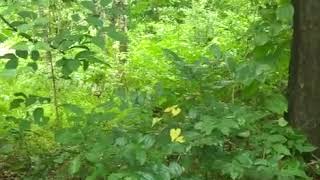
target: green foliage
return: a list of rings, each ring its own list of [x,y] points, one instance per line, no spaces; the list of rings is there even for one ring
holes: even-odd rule
[[[290,47],[293,9],[289,1],[263,0],[246,1],[242,0],[203,0],[195,1],[173,0],[132,0],[124,8],[110,0],[60,0],[54,1],[42,0],[0,1],[0,43],[0,93],[0,180],[2,170],[14,172],[24,179],[58,179],[159,180],[182,179],[186,180],[223,179],[310,179],[320,172],[318,160],[307,161],[303,158],[310,156],[316,148],[308,143],[305,137],[291,127],[283,115],[287,109],[285,94]],[[128,32],[124,31],[117,19],[119,16],[128,18]],[[119,62],[124,56],[128,63]],[[5,50],[2,54],[2,44]]]

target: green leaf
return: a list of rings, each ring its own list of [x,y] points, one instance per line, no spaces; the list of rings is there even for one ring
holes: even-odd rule
[[[70,163],[69,169],[69,173],[72,175],[76,174],[80,169],[81,165],[81,160],[80,156],[78,156],[74,158]]]
[[[146,161],[147,156],[145,151],[144,151],[140,149],[141,150],[136,151],[136,160],[141,164],[139,165],[144,165],[144,164]]]
[[[297,149],[300,153],[307,153],[315,151],[315,150],[318,148],[310,144],[297,144],[295,145]]]
[[[27,97],[27,95],[21,92],[17,92],[19,93],[14,93],[14,96],[18,97],[22,97],[26,99]]]
[[[172,176],[173,177],[178,177],[183,173],[184,169],[184,168],[180,166],[177,162],[171,162],[169,165],[169,169],[170,173]]]
[[[7,40],[8,38],[9,37],[1,33],[0,34],[0,41],[1,43]]]
[[[263,32],[259,33],[255,36],[255,43],[257,46],[261,46],[265,45],[269,40],[269,38],[267,34],[268,33]]]
[[[28,51],[29,47],[28,43],[29,44],[27,41],[21,41],[17,43],[11,47],[13,49],[25,51]]]
[[[17,25],[17,30],[22,33],[26,33],[28,31],[33,29],[31,28],[33,28],[31,24],[22,24],[18,26]]]
[[[239,138],[240,137],[247,138],[250,136],[250,131],[248,130],[246,131],[245,131],[238,133]]]
[[[289,155],[287,156],[291,155],[290,150],[285,146],[281,144],[274,144],[272,147],[274,150],[280,154]]]
[[[67,63],[65,64],[68,69],[68,70],[72,71],[72,72],[77,70],[78,69],[80,65],[80,61],[75,59],[69,59],[65,62]]]
[[[123,177],[125,177],[125,174],[121,173],[112,173],[112,174],[108,176],[108,180],[122,180]]]
[[[75,114],[79,115],[83,115],[85,114],[82,108],[76,105],[72,104],[66,104],[62,105],[65,109]]]
[[[278,8],[276,12],[278,20],[285,22],[290,22],[292,20],[294,12],[294,8],[292,4],[290,3],[283,5]]]
[[[31,52],[31,59],[35,61],[39,60],[40,56],[40,55],[39,51],[35,50],[34,50],[32,51]]]
[[[97,46],[103,50],[105,49],[105,44],[106,46],[105,40],[103,36],[95,36],[97,37],[93,37],[92,40],[93,44],[97,45]]]
[[[274,135],[269,135],[267,136],[268,142],[275,143],[283,143],[287,142],[287,138],[285,136],[278,134],[272,134]]]
[[[29,18],[33,19],[37,18],[37,14],[32,11],[22,11],[18,12],[18,15],[22,17],[23,18]]]
[[[19,126],[19,130],[21,131],[25,131],[30,129],[31,127],[31,122],[27,120],[23,119],[25,120],[20,121]]]
[[[36,103],[37,101],[37,97],[35,96],[29,96],[27,99],[26,97],[25,104],[27,108],[29,106]]]
[[[34,62],[30,62],[32,63],[28,63],[27,66],[31,68],[35,71],[39,70],[38,69],[38,64]]]
[[[41,17],[37,18],[34,22],[35,25],[46,26],[49,24],[49,19],[46,17]]]
[[[44,118],[44,109],[42,108],[36,108],[33,112],[33,116],[34,120],[37,124],[41,124],[43,122]]]
[[[105,6],[109,5],[112,1],[113,0],[100,0],[100,2],[101,6]]]
[[[279,118],[281,119],[277,120],[278,124],[280,127],[284,127],[288,125],[288,122],[283,118]]]
[[[116,41],[124,42],[124,43],[128,42],[128,36],[127,38],[126,34],[119,32],[118,32],[113,28],[108,28],[107,30],[107,34],[108,36]]]
[[[280,94],[276,94],[268,97],[267,98],[265,102],[265,107],[272,112],[282,115],[287,109],[287,101],[285,97],[282,95]]]
[[[210,46],[210,50],[213,54],[215,58],[220,59],[222,56],[222,52],[219,46],[215,44],[214,44]]]
[[[85,157],[86,157],[87,160],[93,163],[95,163],[99,162],[100,158],[100,157],[99,153],[92,151],[94,152],[90,152],[86,153]]]
[[[163,49],[164,55],[171,60],[176,61],[182,61],[182,58],[181,58],[174,52],[169,49]]]
[[[25,100],[23,99],[18,98],[20,99],[14,99],[10,104],[10,110],[20,107],[21,105]]]
[[[40,41],[36,43],[34,48],[37,50],[43,50],[47,51],[50,50],[50,47],[48,43],[42,42]]]
[[[72,20],[77,22],[81,20],[81,18],[79,14],[74,14],[71,16]]]
[[[86,20],[88,23],[89,24],[96,27],[102,27],[103,25],[103,21],[97,17],[93,16],[88,16],[86,19]]]
[[[96,54],[94,52],[85,50],[86,51],[82,51],[78,53],[75,55],[75,59],[84,60],[90,60],[90,58],[91,58]]]
[[[22,58],[27,59],[28,55],[28,51],[24,50],[16,50],[15,53],[18,57]]]
[[[7,145],[3,145],[0,149],[0,153],[3,154],[9,154],[13,152],[14,152],[15,148],[14,150],[14,145],[10,144],[5,144]]]
[[[82,1],[81,4],[82,6],[89,10],[93,12],[95,12],[95,4],[91,1]]]
[[[17,58],[13,58],[15,59],[11,59],[6,63],[5,68],[8,69],[16,69],[18,66],[19,62]]]

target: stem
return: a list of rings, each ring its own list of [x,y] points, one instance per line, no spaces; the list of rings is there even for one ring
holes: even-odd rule
[[[53,95],[52,93],[53,98],[53,102],[56,119],[55,121],[56,125],[56,129],[57,128],[61,127],[60,116],[58,100],[57,81],[55,74],[54,64],[53,61],[52,53],[49,49],[49,51],[46,51],[46,60],[49,64],[50,74],[52,78],[51,80]],[[49,38],[51,30],[51,28],[50,23],[52,19],[50,9],[47,15],[49,20],[48,28],[44,30],[44,41],[48,43],[49,43]],[[46,16],[40,7],[39,12],[41,16]]]
[[[59,110],[58,99],[57,85],[56,78],[55,74],[53,60],[52,55],[53,54],[49,51],[46,52],[46,57],[49,63],[51,76],[52,76],[52,81],[53,97],[53,101],[55,110],[56,118],[56,127],[60,127],[61,123],[60,122],[60,114]]]

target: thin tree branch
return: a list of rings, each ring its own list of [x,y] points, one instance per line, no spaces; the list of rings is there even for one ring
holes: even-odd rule
[[[0,14],[0,19],[13,31],[17,33],[18,33],[18,35],[26,39],[30,42],[34,44],[38,42],[39,41],[33,38],[29,35],[28,34],[19,32],[17,28],[10,23],[4,16]],[[52,48],[52,49],[57,50],[62,54],[65,54],[65,52],[61,50],[60,50],[56,47],[51,44],[48,45]]]

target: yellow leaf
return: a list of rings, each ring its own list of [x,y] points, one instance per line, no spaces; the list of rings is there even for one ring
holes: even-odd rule
[[[164,112],[169,113],[171,113],[173,117],[178,115],[179,113],[180,115],[181,109],[177,106],[179,105],[175,105],[170,107],[169,107],[164,110]]]
[[[152,127],[156,124],[162,120],[162,118],[155,117],[154,119],[153,117],[152,123]]]
[[[185,141],[183,136],[179,136],[175,141],[180,143],[184,143]]]
[[[177,116],[181,111],[181,109],[180,108],[176,108],[171,111],[171,112],[173,116]]]
[[[171,129],[170,132],[171,141],[173,142],[177,142],[181,143],[185,142],[184,138],[181,134],[181,129],[179,128],[175,129]]]
[[[167,112],[171,112],[172,108],[173,107],[169,107],[165,109],[164,112],[169,113]]]
[[[181,129],[179,128],[175,129],[171,129],[170,132],[171,141],[175,141],[175,139],[179,137],[181,133]]]

